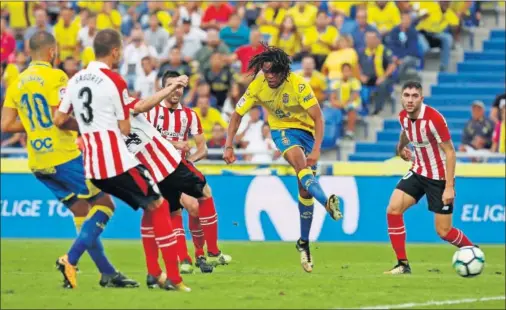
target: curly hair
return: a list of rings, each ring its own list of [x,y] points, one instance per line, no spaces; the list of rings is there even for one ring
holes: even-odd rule
[[[249,62],[248,67],[248,71],[252,71],[255,77],[262,69],[264,63],[268,62],[272,63],[271,72],[276,73],[280,73],[282,76],[282,80],[286,80],[290,72],[291,61],[287,53],[283,50],[279,48],[275,47],[262,43],[265,50],[259,54],[253,57]]]

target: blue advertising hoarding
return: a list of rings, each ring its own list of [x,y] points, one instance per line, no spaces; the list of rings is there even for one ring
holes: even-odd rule
[[[221,240],[293,241],[299,238],[299,216],[297,204],[297,187],[296,178],[279,176],[231,176],[209,176],[208,180],[212,188],[219,219],[219,236]],[[323,207],[316,205],[310,238],[316,241],[388,242],[385,211],[392,191],[398,180],[399,176],[321,176],[320,181],[326,193],[335,193],[341,198],[344,219],[336,223],[327,216]],[[53,197],[47,189],[29,173],[1,174],[1,238],[73,238],[75,234],[71,213]],[[505,178],[467,178],[458,178],[456,184],[456,199],[453,224],[464,231],[475,243],[505,243]],[[434,229],[433,214],[429,212],[425,198],[405,214],[408,242],[441,242]],[[117,209],[104,234],[104,238],[140,238],[140,212],[135,212],[116,199]]]

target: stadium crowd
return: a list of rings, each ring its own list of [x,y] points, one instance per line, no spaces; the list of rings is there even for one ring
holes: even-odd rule
[[[252,77],[247,67],[248,61],[264,49],[262,42],[282,48],[292,57],[294,71],[308,80],[321,104],[329,108],[341,110],[347,117],[344,139],[354,139],[356,121],[360,116],[379,114],[391,97],[394,84],[406,79],[419,79],[418,72],[423,69],[424,55],[433,47],[440,47],[440,71],[448,71],[451,50],[459,44],[459,35],[463,25],[476,26],[481,23],[480,2],[466,1],[439,2],[377,1],[367,3],[332,1],[286,2],[248,1],[185,2],[181,1],[139,2],[70,1],[28,2],[1,2],[0,42],[1,46],[1,103],[6,89],[29,63],[27,40],[38,31],[47,31],[55,35],[59,48],[59,56],[54,63],[70,77],[94,59],[92,44],[95,34],[101,29],[114,28],[124,35],[124,60],[118,71],[126,80],[132,96],[148,97],[161,87],[161,77],[165,71],[172,70],[190,76],[190,85],[185,95],[184,104],[193,108],[200,117],[209,148],[222,148],[225,141],[225,129],[230,116]],[[489,117],[484,116],[483,102],[472,103],[473,116],[465,130],[460,151],[481,148],[504,152],[504,145],[499,146],[499,136],[504,136],[504,94]],[[275,150],[262,109],[253,109],[245,118],[239,131],[238,146],[249,151],[272,151],[272,155],[267,153],[245,156],[245,160],[256,162],[267,161],[280,156]],[[27,143],[23,134],[2,134],[2,147],[22,147]]]

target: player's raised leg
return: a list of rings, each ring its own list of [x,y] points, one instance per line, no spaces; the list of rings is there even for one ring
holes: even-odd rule
[[[435,214],[435,226],[437,234],[444,240],[453,245],[459,248],[465,246],[472,246],[473,244],[464,233],[460,230],[452,226],[452,214]]]

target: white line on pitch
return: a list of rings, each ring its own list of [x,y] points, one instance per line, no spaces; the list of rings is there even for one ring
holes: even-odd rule
[[[459,299],[455,300],[435,301],[430,301],[422,303],[409,303],[393,305],[382,305],[378,306],[362,307],[358,309],[401,309],[418,307],[433,306],[470,303],[481,302],[499,300],[506,300],[505,296],[493,296],[491,297],[475,298]]]

